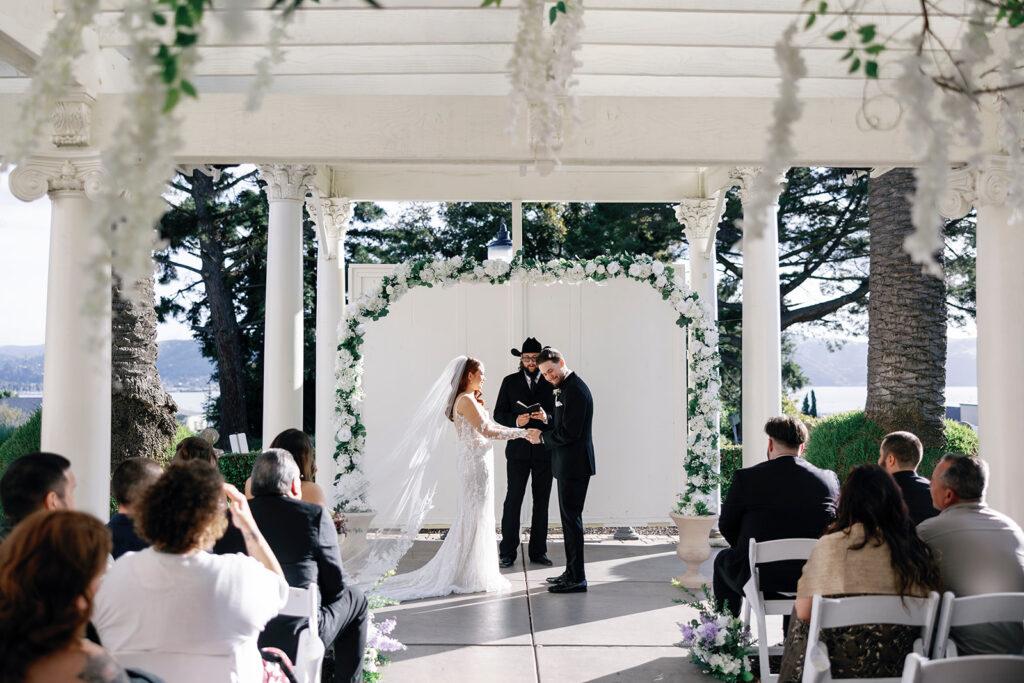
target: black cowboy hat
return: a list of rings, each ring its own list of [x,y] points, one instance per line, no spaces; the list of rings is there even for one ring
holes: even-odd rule
[[[518,357],[523,353],[539,353],[543,348],[539,341],[532,337],[529,337],[523,342],[521,351],[515,348],[511,349],[511,355]]]

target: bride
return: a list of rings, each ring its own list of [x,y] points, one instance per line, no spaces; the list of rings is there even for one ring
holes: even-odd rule
[[[519,428],[508,428],[493,423],[484,407],[481,388],[486,379],[484,365],[475,358],[459,356],[446,367],[447,379],[447,393],[443,411],[445,417],[454,424],[457,440],[455,464],[459,479],[459,490],[455,519],[435,556],[420,569],[386,579],[377,589],[378,593],[391,599],[402,600],[441,596],[449,594],[508,590],[510,584],[500,573],[495,528],[493,478],[493,455],[491,441],[525,438],[527,430]],[[422,458],[431,454],[417,453]]]

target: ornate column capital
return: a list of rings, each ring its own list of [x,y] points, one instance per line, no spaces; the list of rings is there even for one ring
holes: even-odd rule
[[[321,198],[318,192],[314,190],[312,197],[307,199],[307,211],[316,224],[319,244],[325,259],[330,261],[338,258],[340,244],[344,239],[354,212],[354,207],[348,198],[340,197]]]
[[[9,176],[9,184],[12,194],[20,200],[28,202],[38,199],[47,193],[66,192],[83,192],[91,199],[97,198],[101,190],[104,175],[100,154],[95,152],[69,153],[56,156],[34,156],[14,169]]]
[[[51,115],[52,132],[51,141],[57,148],[68,147],[84,147],[89,145],[91,140],[91,119],[93,98],[83,93],[69,94],[58,101]]]
[[[979,166],[969,166],[951,171],[947,183],[947,191],[939,207],[941,215],[951,219],[960,218],[968,214],[972,207],[995,206],[1004,204],[1008,197],[1014,173],[1012,157],[1004,155],[990,155],[985,157]]]
[[[676,209],[677,220],[684,225],[684,231],[693,251],[700,254],[707,259],[710,255],[709,245],[713,243],[720,219],[723,203],[721,197],[711,198],[685,198],[681,199]]]
[[[308,187],[312,182],[316,174],[316,168],[311,165],[289,164],[266,164],[258,166],[260,176],[267,184],[266,190],[270,201],[303,201]]]
[[[762,167],[746,166],[738,166],[730,169],[728,173],[729,179],[734,187],[738,188],[738,190],[741,200],[745,199],[747,193],[753,185],[754,181],[762,171]]]

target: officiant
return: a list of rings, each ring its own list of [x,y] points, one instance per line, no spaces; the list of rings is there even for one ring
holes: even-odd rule
[[[524,439],[508,440],[506,447],[507,473],[507,488],[501,523],[502,538],[499,547],[499,565],[504,568],[512,566],[516,559],[520,541],[520,514],[528,480],[531,484],[533,504],[528,556],[533,563],[551,566],[552,562],[547,556],[546,540],[547,536],[549,499],[552,486],[551,452],[543,445],[534,445]],[[520,358],[519,371],[504,377],[492,412],[495,422],[508,427],[523,427],[547,430],[552,426],[533,418],[532,414],[538,404],[549,415],[554,414],[553,386],[542,377],[537,364],[537,358],[543,347],[537,339],[530,337],[525,340],[521,349],[512,349],[511,354]]]

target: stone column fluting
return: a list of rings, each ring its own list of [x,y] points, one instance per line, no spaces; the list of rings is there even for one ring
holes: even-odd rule
[[[263,446],[267,447],[278,433],[288,428],[303,429],[303,253],[302,212],[305,195],[315,173],[314,166],[291,164],[259,165],[260,178],[267,183],[266,190],[269,201],[265,319],[264,365]]]
[[[676,211],[677,220],[684,226],[684,232],[688,243],[689,287],[698,294],[702,303],[710,309],[714,321],[718,320],[716,279],[715,272],[716,253],[715,238],[722,211],[723,203],[720,197],[709,198],[685,198],[679,201]],[[720,510],[720,487],[716,487],[708,504],[716,515]],[[696,378],[690,377],[688,372],[687,385],[692,388]],[[720,460],[715,460],[715,472],[720,472]],[[716,425],[719,417],[717,413],[712,417]]]
[[[963,168],[952,172],[946,199],[939,208],[946,218],[958,218],[967,214],[973,204],[977,212],[976,243],[977,367],[980,456],[991,466],[986,499],[993,508],[1008,515],[1020,524],[1024,524],[1024,502],[1019,495],[1018,486],[1024,474],[1024,464],[1017,455],[1019,440],[1017,407],[1024,405],[1024,360],[1019,351],[1024,335],[1024,272],[1019,263],[1020,254],[1024,252],[1024,220],[1006,201],[1014,172],[1010,156],[987,156],[978,167]]]
[[[51,201],[51,223],[47,289],[41,449],[68,457],[77,483],[74,506],[105,520],[109,515],[111,395],[111,258],[109,238],[101,233],[95,219],[94,200],[101,190],[102,170],[99,153],[85,150],[62,150],[54,155],[34,156],[10,172],[9,185],[13,195],[24,201],[33,201],[47,194]],[[59,135],[75,137],[73,131],[61,130]]]
[[[318,237],[316,345],[316,398],[315,427],[317,480],[325,489],[333,485],[336,467],[333,457],[336,445],[334,417],[336,405],[336,370],[339,329],[344,317],[346,295],[345,279],[344,239],[353,215],[354,205],[346,198],[320,198],[315,193],[309,214],[315,217]]]
[[[742,299],[742,412],[743,467],[752,466],[765,458],[767,440],[763,432],[764,423],[770,418],[781,414],[782,381],[781,376],[781,325],[777,227],[778,207],[777,200],[769,206],[764,221],[765,229],[759,238],[745,231],[742,243],[743,262]],[[748,167],[738,167],[729,172],[734,185],[739,187],[741,202],[761,169]]]

